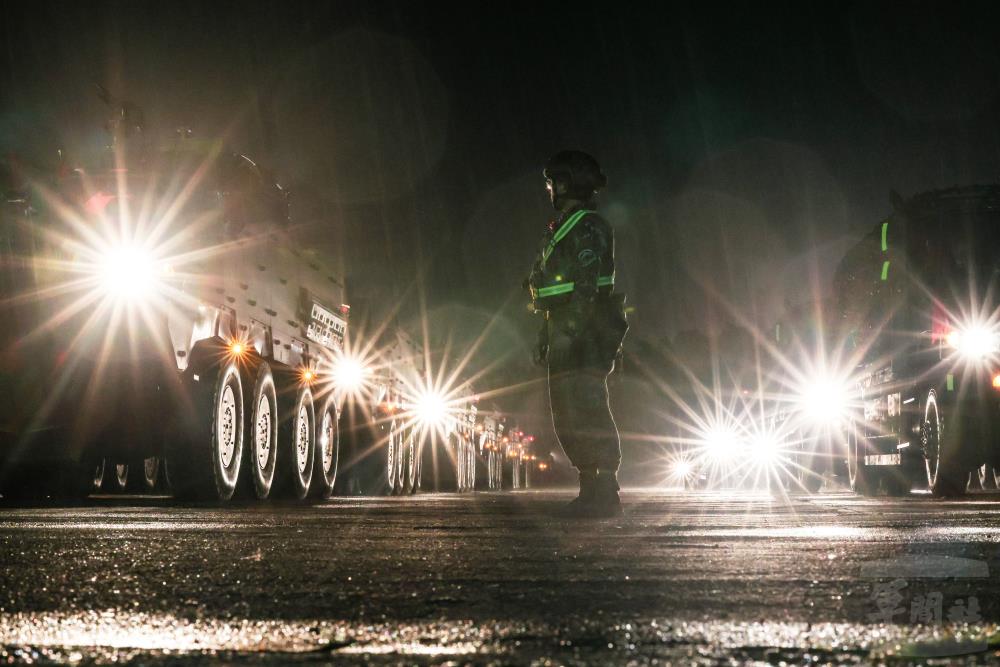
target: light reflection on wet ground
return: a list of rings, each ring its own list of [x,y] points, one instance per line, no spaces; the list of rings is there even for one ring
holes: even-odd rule
[[[888,659],[925,664],[931,657],[972,653],[970,660],[984,664],[1000,660],[994,641],[1000,619],[999,552],[1000,502],[986,496],[956,503],[925,498],[861,500],[846,494],[829,494],[806,500],[722,493],[688,494],[631,491],[626,518],[593,524],[570,524],[551,517],[566,493],[431,495],[410,499],[339,499],[312,506],[175,507],[162,500],[104,499],[79,507],[0,508],[0,662],[169,662],[197,657],[232,662],[406,663],[593,664],[663,661],[705,665],[725,662],[867,664]],[[937,592],[950,602],[978,595],[981,617],[966,625],[949,621],[907,624],[911,598]],[[886,579],[880,573],[908,579],[896,624],[873,623],[873,587]],[[958,572],[958,563],[978,565]]]
[[[52,614],[13,614],[5,616],[0,626],[5,648],[0,649],[0,659],[76,662],[154,661],[227,656],[231,658],[304,662],[315,661],[349,663],[360,658],[368,662],[402,660],[424,664],[455,659],[461,662],[529,662],[660,660],[712,664],[733,659],[810,661],[817,660],[839,664],[862,664],[885,659],[922,661],[929,658],[961,655],[984,663],[1000,657],[991,638],[998,632],[995,625],[961,626],[888,625],[825,623],[639,620],[618,622],[574,620],[557,625],[541,622],[448,622],[360,625],[317,620],[296,622],[199,620],[191,621],[165,616],[108,611],[74,615]]]

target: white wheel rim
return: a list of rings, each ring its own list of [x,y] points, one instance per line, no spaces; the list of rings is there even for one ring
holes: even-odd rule
[[[159,462],[157,458],[153,457],[149,457],[144,460],[144,474],[147,484],[151,485],[155,485],[158,472],[158,466]]]
[[[229,468],[232,463],[235,451],[237,432],[237,411],[235,394],[231,385],[227,384],[223,390],[223,395],[218,408],[218,429],[217,437],[219,444],[220,460],[224,468]]]
[[[308,461],[309,435],[309,424],[308,411],[306,405],[302,403],[298,415],[296,429],[296,446],[297,466],[300,474],[305,473]]]
[[[128,464],[116,464],[115,467],[116,480],[119,486],[120,487],[124,487],[127,482],[128,468]]]
[[[272,423],[271,403],[267,395],[261,395],[257,408],[257,416],[254,433],[255,451],[258,465],[261,470],[266,469],[270,458],[272,433]]]
[[[939,471],[941,442],[939,417],[936,404],[936,400],[929,400],[925,409],[925,415],[924,420],[926,425],[926,429],[924,437],[930,439],[929,433],[931,429],[931,416],[933,413],[933,435],[935,447],[933,458],[929,457],[926,460],[926,466],[929,486],[934,486]]]
[[[333,467],[334,453],[334,427],[332,415],[329,411],[325,411],[323,419],[320,444],[323,452],[323,471],[328,474]]]
[[[395,463],[395,430],[394,425],[390,425],[390,428],[387,443],[387,475],[388,485],[390,489],[393,489],[395,485],[395,477],[394,473]]]

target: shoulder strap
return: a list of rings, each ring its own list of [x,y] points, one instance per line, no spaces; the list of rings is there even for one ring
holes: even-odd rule
[[[571,215],[567,221],[557,229],[552,239],[543,252],[542,257],[542,264],[546,261],[551,254],[555,247],[576,225],[581,219],[591,211],[583,209],[578,211]]]

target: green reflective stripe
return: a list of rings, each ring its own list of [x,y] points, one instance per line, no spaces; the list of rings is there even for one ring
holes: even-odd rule
[[[537,293],[539,298],[549,297],[571,292],[574,290],[574,283],[564,283],[538,289]]]
[[[947,391],[954,391],[954,374],[946,374],[946,383]]]
[[[542,257],[542,262],[543,266],[554,249],[557,244],[566,236],[585,215],[592,211],[586,210],[580,210],[573,214],[555,233],[552,239],[543,252]]]
[[[560,283],[546,287],[540,288],[533,292],[537,298],[543,298],[568,293],[574,291],[576,283],[570,282],[568,283]],[[602,276],[598,278],[597,283],[598,287],[614,286],[615,277],[613,276]]]
[[[887,234],[889,223],[888,221],[882,223],[881,232],[881,250],[886,253],[888,249],[887,238]]]
[[[882,281],[887,281],[890,263],[889,260],[885,260],[882,267],[881,278]]]

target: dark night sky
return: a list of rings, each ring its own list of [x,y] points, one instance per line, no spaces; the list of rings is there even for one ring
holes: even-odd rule
[[[226,133],[231,144],[271,165],[295,195],[295,217],[345,263],[352,299],[402,297],[412,313],[417,302],[415,284],[422,284],[434,327],[470,338],[502,307],[502,316],[486,351],[515,350],[520,364],[536,324],[527,316],[520,284],[549,214],[539,171],[548,154],[566,146],[582,147],[600,157],[611,182],[602,206],[618,231],[620,284],[635,307],[632,336],[654,338],[705,324],[706,300],[700,285],[766,323],[786,303],[806,298],[811,265],[827,271],[848,242],[887,213],[890,187],[906,195],[936,187],[997,179],[1000,52],[990,5],[943,3],[695,3],[691,5],[612,3],[358,3],[172,3],[3,3],[0,14],[0,149],[40,154],[60,144],[82,152],[99,144],[104,109],[90,88],[96,80],[143,107],[155,132],[187,124],[204,136]]]

